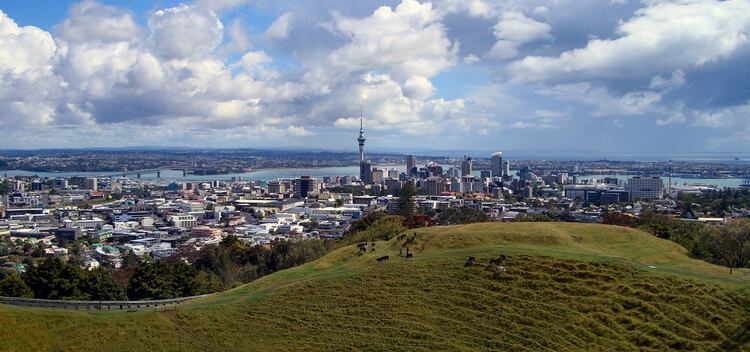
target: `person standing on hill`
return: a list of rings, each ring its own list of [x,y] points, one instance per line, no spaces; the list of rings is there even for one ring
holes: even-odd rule
[[[400,247],[399,250],[399,256],[402,256],[403,252],[403,247]]]

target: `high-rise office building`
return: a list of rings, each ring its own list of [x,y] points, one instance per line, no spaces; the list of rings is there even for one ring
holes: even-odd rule
[[[55,190],[61,190],[68,189],[68,179],[64,178],[57,178],[52,181],[52,188]]]
[[[510,176],[510,165],[509,161],[505,160],[507,161],[503,161],[503,176]]]
[[[638,198],[645,199],[660,199],[663,197],[664,189],[664,184],[662,178],[657,176],[651,177],[644,177],[634,176],[628,180],[628,184],[629,196],[631,200]]]
[[[491,165],[491,176],[494,177],[502,177],[503,175],[503,163],[502,152],[497,152],[492,154]]]
[[[407,166],[406,173],[411,176],[415,174],[418,172],[417,165],[417,160],[416,156],[410,155],[409,155],[406,160],[406,168]]]
[[[465,160],[463,162],[461,166],[461,176],[471,176],[472,172],[472,160],[470,156],[465,156]]]
[[[92,191],[97,191],[98,189],[97,178],[93,177],[89,177],[85,179],[85,188]]]
[[[319,186],[319,179],[308,176],[302,176],[294,180],[294,188],[295,196],[302,198],[308,197],[309,193],[317,191]]]

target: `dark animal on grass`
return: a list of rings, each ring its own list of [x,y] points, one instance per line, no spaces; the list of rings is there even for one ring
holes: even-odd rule
[[[389,261],[389,255],[385,255],[387,256],[384,256],[377,258],[378,263],[380,263],[384,261]]]
[[[502,253],[500,257],[495,259],[491,259],[489,263],[490,265],[499,264],[500,264],[506,260],[506,256],[503,254]]]
[[[406,259],[413,258],[413,255],[411,254],[407,254],[405,258]]]
[[[407,238],[406,242],[404,243],[407,244],[408,244],[412,242],[416,239],[416,233],[411,237]]]
[[[367,246],[367,242],[363,242],[365,243],[361,243],[357,244],[357,247],[361,248]]]
[[[471,256],[468,258],[468,262],[473,262],[475,261],[475,257]]]

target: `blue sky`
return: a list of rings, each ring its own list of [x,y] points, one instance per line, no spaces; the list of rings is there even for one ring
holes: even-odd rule
[[[0,127],[3,131],[0,148],[108,147],[153,145],[199,147],[306,147],[355,150],[360,106],[364,108],[366,149],[415,151],[428,150],[503,151],[539,157],[644,157],[704,155],[750,156],[750,0],[549,1],[533,0],[340,1],[197,0],[193,1],[26,1],[0,1]]]

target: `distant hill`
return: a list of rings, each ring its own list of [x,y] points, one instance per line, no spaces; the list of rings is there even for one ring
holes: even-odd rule
[[[750,350],[750,277],[745,270],[731,279],[726,269],[688,258],[685,250],[675,244],[632,229],[613,226],[560,223],[487,223],[422,229],[406,233],[416,237],[408,246],[413,259],[404,259],[398,252],[407,239],[377,243],[375,253],[359,254],[355,245],[339,249],[312,263],[273,274],[239,288],[186,304],[176,311],[125,313],[83,313],[0,306],[0,350],[95,350],[118,351],[162,350],[185,351],[321,350],[436,350],[577,351]],[[504,263],[489,266],[489,260],[506,255]],[[390,260],[379,263],[374,259],[388,254]],[[495,273],[497,265],[505,267],[506,273]]]

